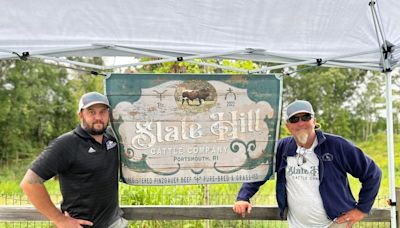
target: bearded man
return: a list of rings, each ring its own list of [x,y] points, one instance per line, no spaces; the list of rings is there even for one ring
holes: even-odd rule
[[[127,221],[121,217],[123,213],[119,207],[118,194],[118,170],[119,164],[118,149],[116,139],[106,131],[109,121],[109,102],[106,96],[96,92],[91,92],[83,95],[80,99],[78,113],[80,124],[72,131],[62,135],[53,141],[36,159],[26,173],[20,185],[24,192],[35,207],[58,227],[128,227]],[[58,176],[62,196],[61,211],[54,205],[43,182],[55,176]]]
[[[347,140],[339,136],[325,133],[318,129],[312,105],[308,101],[298,100],[288,105],[286,113],[286,126],[292,136],[279,140],[276,155],[276,195],[281,217],[287,216],[289,227],[301,228],[306,227],[322,227],[327,228],[350,227],[355,223],[363,219],[370,211],[378,192],[381,179],[381,170],[374,162],[357,147]],[[251,208],[250,199],[266,181],[250,183],[244,183],[239,192],[233,210],[244,217],[246,212],[250,214]],[[362,183],[357,202],[354,198],[349,185],[347,173],[358,179]]]

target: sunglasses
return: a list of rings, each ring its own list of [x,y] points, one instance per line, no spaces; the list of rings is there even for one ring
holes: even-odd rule
[[[289,118],[288,121],[290,123],[296,123],[300,121],[300,120],[306,122],[310,121],[312,119],[312,115],[310,114],[305,114],[307,115],[299,116],[294,116]]]
[[[306,163],[307,160],[306,159],[304,155],[305,154],[297,154],[297,165],[300,166]]]

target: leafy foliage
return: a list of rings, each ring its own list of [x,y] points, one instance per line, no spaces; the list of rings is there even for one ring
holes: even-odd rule
[[[311,71],[304,71],[292,76],[286,76],[284,79],[284,102],[288,103],[297,99],[304,99],[310,101],[315,109],[317,121],[321,126],[324,131],[341,135],[354,140],[366,140],[369,135],[377,133],[385,129],[385,125],[380,124],[382,110],[385,108],[383,94],[383,75],[362,70],[330,68],[321,68]]]
[[[1,66],[0,89],[0,131],[4,133],[0,140],[0,146],[2,149],[0,155],[0,161],[7,161],[11,159],[18,160],[22,158],[30,157],[38,152],[35,148],[41,148],[49,143],[53,139],[63,133],[71,130],[77,122],[76,114],[77,104],[77,100],[80,95],[88,90],[96,90],[100,81],[92,79],[86,79],[87,76],[72,74],[63,68],[56,68],[42,63],[15,61],[0,62]]]

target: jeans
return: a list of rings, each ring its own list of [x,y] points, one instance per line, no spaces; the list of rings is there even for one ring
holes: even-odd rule
[[[125,219],[121,217],[120,218],[113,222],[109,227],[110,228],[127,228],[128,226],[128,221]]]

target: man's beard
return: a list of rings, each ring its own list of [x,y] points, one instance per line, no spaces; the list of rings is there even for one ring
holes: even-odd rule
[[[91,135],[100,135],[104,134],[105,131],[107,127],[107,125],[100,121],[98,121],[92,124],[91,127],[83,118],[82,125],[83,129],[84,129]],[[97,129],[93,126],[96,124],[97,124],[99,123],[103,124],[103,128],[99,129]]]
[[[304,145],[307,143],[309,136],[308,132],[306,131],[300,131],[298,134],[294,135],[295,138],[298,143]]]

